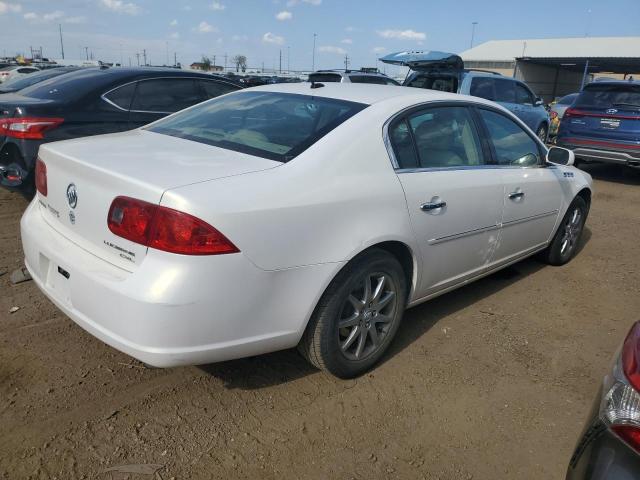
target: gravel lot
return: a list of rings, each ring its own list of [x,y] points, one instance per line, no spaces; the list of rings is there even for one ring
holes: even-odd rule
[[[569,265],[555,269],[530,260],[408,311],[398,336],[382,366],[355,381],[340,381],[311,369],[293,350],[214,365],[166,370],[148,369],[92,338],[52,306],[31,282],[12,286],[6,273],[0,279],[0,479],[45,478],[153,478],[376,479],[380,478],[471,479],[563,479],[571,452],[610,358],[640,310],[640,256],[637,249],[640,236],[640,172],[593,165],[588,168],[596,180],[596,190],[580,253]],[[0,191],[0,272],[21,266],[19,220],[26,203],[21,197]],[[155,475],[104,472],[110,467],[155,464],[159,469]]]

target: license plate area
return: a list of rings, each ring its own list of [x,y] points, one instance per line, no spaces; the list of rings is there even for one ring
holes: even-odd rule
[[[600,127],[609,130],[613,130],[617,129],[620,125],[620,119],[610,118],[601,118],[600,121]]]
[[[71,288],[70,283],[71,273],[66,269],[64,267],[57,264],[44,255],[40,253],[40,266],[42,275],[45,281],[45,284],[50,294],[60,301],[71,307]]]

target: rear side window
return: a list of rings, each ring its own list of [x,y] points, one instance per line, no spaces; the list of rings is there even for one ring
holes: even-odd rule
[[[23,74],[27,74],[39,71],[39,70],[31,68],[21,68],[17,70],[17,72]]]
[[[410,115],[406,121],[402,121],[391,127],[390,136],[400,168],[434,168],[476,166],[484,163],[482,149],[476,129],[469,110],[465,107],[441,107],[426,109]],[[409,137],[415,146],[415,154],[409,147]]]
[[[605,109],[607,108],[616,107],[636,109],[640,108],[640,85],[628,84],[591,84],[584,88],[574,103],[574,107],[579,108]]]
[[[137,87],[134,99],[132,103],[131,110],[143,112],[166,113],[172,113],[186,108],[202,101],[198,87],[195,80],[191,79],[166,78],[164,79],[155,79],[140,81]]]
[[[210,80],[200,80],[199,82],[203,89],[205,99],[209,99],[234,91],[238,90],[240,88],[229,84]]]
[[[477,77],[473,77],[470,88],[470,95],[482,98],[489,100],[495,100],[494,83],[494,78]]]
[[[157,122],[147,128],[149,131],[169,135],[273,160],[286,162],[294,158],[348,119],[368,106],[358,103],[313,96],[270,92],[239,92],[233,94],[213,99],[194,108]]]
[[[515,87],[516,83],[512,81],[504,79],[494,79],[495,85],[495,101],[499,102],[512,103],[516,103],[516,94]]]
[[[109,102],[124,110],[129,111],[133,97],[135,91],[136,83],[129,83],[129,84],[118,87],[106,93],[103,97]]]
[[[309,81],[312,82],[337,83],[341,82],[342,78],[341,75],[332,73],[317,73],[309,75]]]
[[[495,112],[483,109],[478,109],[487,129],[496,155],[497,164],[502,165],[523,166],[534,166],[539,164],[540,160],[540,151],[537,143],[515,122],[503,115]]]

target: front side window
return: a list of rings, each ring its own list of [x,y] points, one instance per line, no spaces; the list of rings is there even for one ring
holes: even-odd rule
[[[155,79],[140,81],[137,87],[134,99],[132,103],[131,109],[135,111],[163,113],[170,113],[179,111],[202,101],[200,93],[195,80],[191,79],[166,78],[164,79]]]
[[[314,96],[271,92],[239,92],[211,100],[186,111],[160,121],[146,128],[154,132],[169,135],[278,161],[286,162],[294,158],[342,123],[365,108],[365,104]]]
[[[495,101],[499,102],[510,103],[516,103],[515,82],[510,80],[500,79],[494,79],[495,83]]]
[[[515,84],[516,94],[516,99],[518,104],[529,105],[533,105],[534,102],[531,94],[527,88],[520,84]]]
[[[423,110],[410,115],[407,119],[394,124],[390,130],[390,137],[400,168],[439,168],[476,166],[484,163],[480,141],[469,110],[465,107],[438,107]],[[409,145],[415,148],[413,154]]]
[[[483,109],[479,109],[480,114],[487,128],[490,139],[494,147],[497,164],[506,166],[510,165],[515,166],[534,166],[540,164],[540,150],[537,143],[516,123],[504,115],[491,111]]]

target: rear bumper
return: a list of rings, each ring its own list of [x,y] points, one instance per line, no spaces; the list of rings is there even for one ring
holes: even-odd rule
[[[558,146],[570,149],[574,151],[576,158],[595,161],[599,162],[626,165],[633,167],[640,167],[640,149],[626,149],[607,146],[603,146],[581,145],[569,142],[559,138],[556,143]]]
[[[134,272],[128,272],[97,257],[73,243],[49,226],[43,218],[37,198],[30,204],[21,221],[21,231],[26,265],[36,284],[53,303],[82,328],[109,345],[148,364],[160,367],[209,363],[265,353],[295,346],[318,299],[339,266],[335,264],[326,264],[275,271],[265,271],[256,267],[242,254],[197,257],[170,254],[151,249]]]

